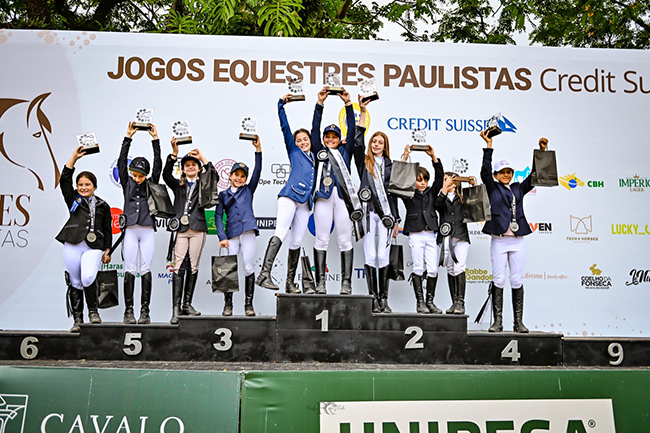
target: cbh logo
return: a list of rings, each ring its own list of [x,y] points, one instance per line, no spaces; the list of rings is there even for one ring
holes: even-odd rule
[[[54,188],[57,188],[60,178],[60,172],[48,136],[52,131],[52,125],[42,109],[42,105],[51,93],[45,93],[36,97],[31,101],[19,99],[0,98],[0,120],[5,119],[3,126],[0,130],[0,152],[7,161],[18,168],[29,171],[35,178],[39,189],[43,191],[46,187],[43,181],[44,175],[36,172],[37,168],[28,166],[44,157],[51,160],[53,173],[51,182],[46,183]],[[28,161],[24,162],[15,159],[13,155],[14,151],[23,155]],[[13,107],[26,107],[25,111],[14,110]],[[25,126],[20,125],[19,118],[25,121]],[[25,148],[29,149],[29,152],[24,152]],[[6,132],[10,135],[5,136]]]
[[[0,394],[0,433],[24,433],[24,429],[26,414],[28,399],[28,395]]]

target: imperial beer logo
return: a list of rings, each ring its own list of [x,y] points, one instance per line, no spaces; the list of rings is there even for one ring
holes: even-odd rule
[[[586,289],[610,289],[612,285],[611,277],[606,275],[602,275],[602,270],[597,268],[597,264],[593,264],[589,269],[592,274],[587,276],[581,276],[581,285]]]
[[[28,399],[28,395],[0,394],[0,433],[28,433],[24,431]]]
[[[561,433],[615,433],[615,427],[612,403],[610,399],[560,399],[536,400],[398,401],[329,402],[320,404],[320,433],[360,433],[364,432],[387,433],[404,433],[425,432],[454,433],[466,432],[477,433],[503,432],[520,433],[540,432]]]
[[[624,188],[629,188],[629,191],[634,192],[644,192],[645,190],[644,188],[650,187],[650,178],[643,178],[636,174],[632,177],[624,178],[619,179],[619,187]]]

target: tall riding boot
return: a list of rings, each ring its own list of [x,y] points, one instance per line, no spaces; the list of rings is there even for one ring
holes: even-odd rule
[[[182,311],[182,315],[189,316],[198,316],[202,314],[199,311],[195,310],[193,306],[191,305],[198,277],[198,270],[196,273],[192,273],[186,274],[183,300]]]
[[[388,276],[389,266],[384,267],[379,269],[378,276],[379,298],[379,307],[382,313],[393,313],[387,302],[389,287],[389,280]]]
[[[456,288],[457,300],[455,309],[453,314],[461,315],[465,314],[465,303],[464,301],[466,289],[466,273],[462,271],[462,273],[454,277],[456,281]]]
[[[326,263],[327,251],[316,250],[315,247],[313,251],[314,253],[315,271],[316,289],[315,294],[327,294],[326,285]]]
[[[282,242],[277,236],[273,236],[270,240],[266,250],[261,271],[260,272],[256,281],[256,284],[264,288],[272,290],[279,290],[279,287],[272,281],[271,272],[274,261],[280,249]]]
[[[83,299],[83,294],[81,290],[79,290],[72,286],[68,286],[68,293],[69,301],[72,312],[74,322],[70,332],[74,332],[76,333],[80,332],[80,325],[84,323],[83,320],[83,306],[84,308]]]
[[[527,327],[523,323],[523,313],[524,291],[523,285],[518,289],[512,289],[513,314],[514,318],[513,325],[513,331],[519,333],[528,333],[529,331]]]
[[[368,293],[373,297],[372,302],[372,313],[379,313],[382,311],[379,307],[379,297],[377,281],[377,269],[374,267],[368,265],[364,265],[365,271],[366,282],[368,287]]]
[[[299,286],[294,282],[297,268],[299,262],[300,256],[300,248],[288,251],[288,256],[287,273],[285,285],[285,289],[286,293],[301,293]]]
[[[183,276],[179,275],[178,273],[174,272],[172,278],[172,317],[170,321],[171,324],[179,324],[179,318],[182,314],[181,307],[181,300],[183,293]]]
[[[255,316],[255,312],[253,308],[253,303],[255,280],[255,275],[251,274],[245,277],[245,303],[244,307],[246,316]]]
[[[411,278],[415,295],[416,301],[416,312],[419,314],[424,314],[428,313],[428,309],[425,305],[424,300],[422,285],[422,276],[417,275],[415,274],[411,274]]]
[[[490,332],[502,332],[503,328],[502,319],[503,297],[503,288],[500,288],[491,283],[490,290],[491,290],[492,306],[494,321],[492,325],[488,330]]]
[[[138,324],[150,324],[150,304],[152,289],[152,275],[150,271],[146,273],[141,275],[141,309]]]
[[[447,275],[448,279],[448,284],[451,297],[452,301],[452,306],[444,312],[447,314],[453,314],[457,307],[458,300],[458,296],[457,291],[458,291],[457,284],[457,280],[455,276],[452,276],[448,271]]]
[[[102,322],[98,312],[98,290],[97,279],[89,286],[84,288],[84,292],[85,296],[86,304],[88,308],[88,312],[89,322],[95,324],[101,324]]]
[[[352,276],[353,260],[353,250],[349,250],[347,251],[343,251],[340,253],[341,263],[341,287],[340,294],[345,295],[349,295],[352,293],[351,280]]]
[[[133,307],[134,303],[134,294],[135,276],[129,272],[125,272],[124,281],[124,297],[125,309],[123,319],[123,324],[135,324],[136,322],[134,315]]]
[[[426,280],[426,306],[430,314],[442,314],[442,310],[440,309],[434,304],[433,299],[434,299],[437,282],[438,277],[436,276],[434,277],[428,277]]]
[[[224,308],[222,314],[224,316],[232,316],[233,312],[233,293],[231,292],[227,292],[229,293],[224,293]]]

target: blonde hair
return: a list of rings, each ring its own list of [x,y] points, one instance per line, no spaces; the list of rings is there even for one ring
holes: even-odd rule
[[[384,156],[390,159],[389,152],[389,140],[386,134],[380,131],[376,131],[370,137],[365,158],[365,162],[366,170],[374,177],[375,162],[371,144],[373,139],[377,136],[381,136],[384,140],[384,147],[382,156]]]

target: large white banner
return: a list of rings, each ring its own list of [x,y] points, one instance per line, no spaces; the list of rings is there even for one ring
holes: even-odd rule
[[[645,309],[650,300],[650,200],[650,164],[647,129],[650,95],[650,57],[643,51],[271,38],[221,37],[0,30],[0,205],[0,255],[3,269],[0,293],[0,329],[68,329],[70,321],[65,314],[62,246],[53,239],[68,215],[57,184],[58,173],[75,147],[77,133],[95,132],[102,152],[78,161],[78,170],[92,170],[100,180],[97,194],[109,202],[117,216],[124,203],[116,172],[116,161],[125,130],[139,108],[151,108],[161,137],[164,158],[169,153],[172,122],[187,119],[194,142],[225,176],[235,160],[253,164],[253,146],[237,138],[243,116],[257,117],[265,165],[253,205],[262,229],[257,244],[258,269],[276,217],[276,198],[290,171],[277,116],[277,99],[287,92],[286,75],[303,77],[307,101],[286,106],[292,129],[310,128],[314,104],[326,72],[339,72],[347,89],[356,97],[358,78],[374,76],[381,100],[371,103],[369,132],[381,130],[389,134],[392,158],[398,160],[414,126],[425,129],[446,170],[478,177],[484,141],[477,135],[487,118],[499,111],[504,117],[506,130],[494,140],[495,159],[511,159],[519,181],[530,172],[533,151],[541,135],[549,138],[549,148],[557,151],[560,187],[536,189],[526,197],[525,210],[534,232],[526,238],[525,291],[525,324],[533,331],[560,332],[570,336],[646,336],[650,331],[650,320]],[[472,239],[468,260],[467,311],[473,318],[484,300],[491,275],[489,241],[478,224],[470,224]],[[156,235],[152,319],[164,323],[171,315],[170,263],[165,261],[168,235],[163,226]],[[217,237],[210,236],[203,254],[194,305],[205,314],[220,314],[224,299],[210,291],[210,256],[217,254]],[[394,311],[414,312],[414,294],[407,282],[391,283],[389,302]],[[330,243],[328,292],[339,293],[339,254],[334,234]],[[356,243],[353,280],[354,293],[367,293],[363,272],[363,248]],[[323,124],[343,124],[341,100],[333,95],[326,100]],[[258,289],[254,305],[259,315],[275,314],[275,296],[270,290]],[[150,136],[140,131],[135,137],[130,156],[151,156]],[[436,304],[444,309],[451,305],[444,269],[440,268]],[[273,274],[284,288],[286,247],[281,250]],[[121,321],[122,307],[102,312],[105,321]],[[504,315],[507,330],[511,321],[510,294],[506,291]],[[406,274],[411,272],[407,238],[399,234],[398,241],[405,246]],[[235,314],[243,314],[243,293],[235,294]],[[112,267],[123,273],[120,252],[113,255]],[[310,256],[314,239],[308,232],[303,242]],[[414,160],[431,167],[424,154],[415,153]],[[487,329],[487,319],[470,329]]]

